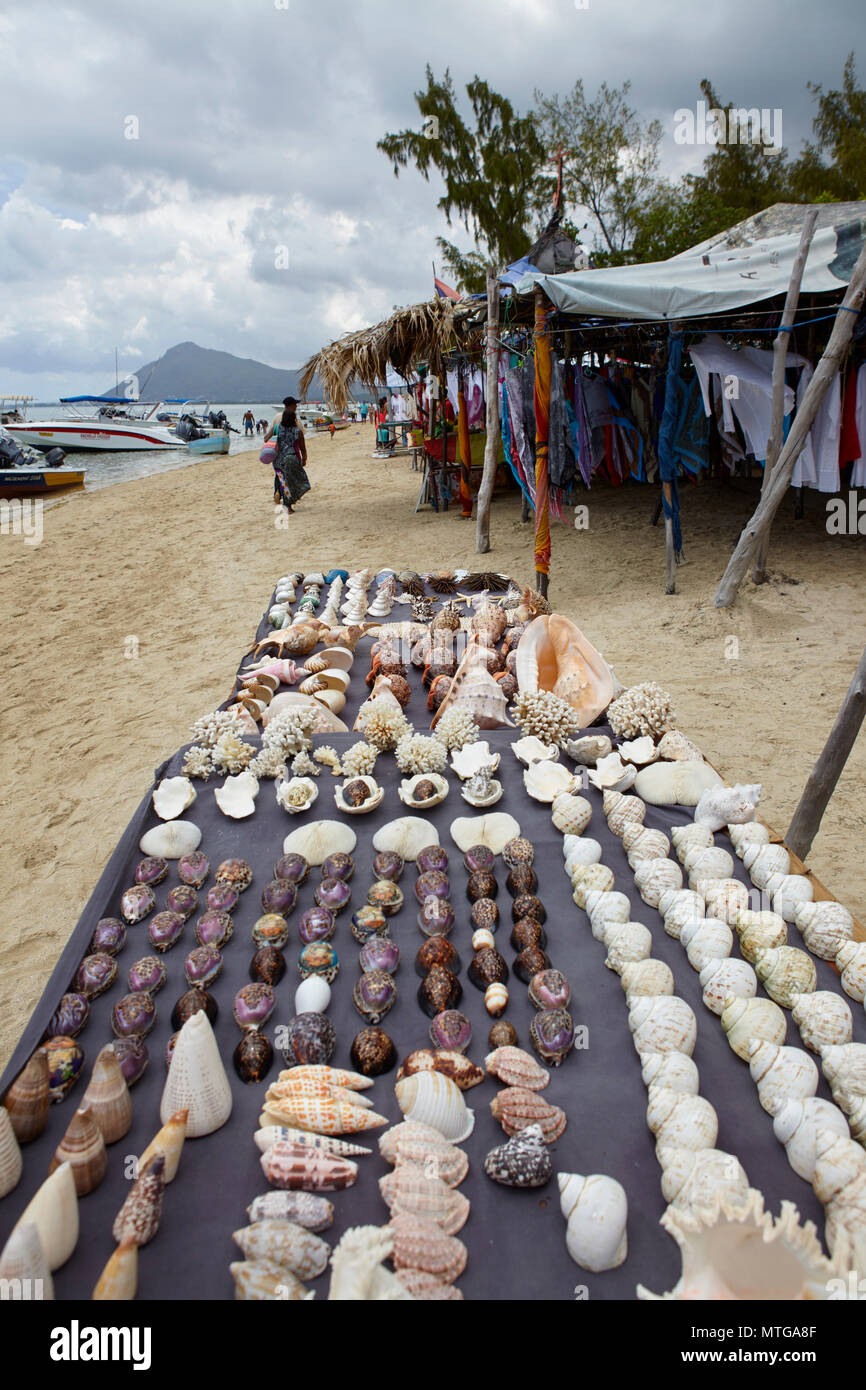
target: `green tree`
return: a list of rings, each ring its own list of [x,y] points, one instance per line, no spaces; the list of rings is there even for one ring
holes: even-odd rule
[[[467,123],[458,110],[455,91],[448,69],[441,81],[426,67],[427,89],[413,94],[424,123],[419,131],[409,129],[387,135],[376,144],[392,162],[395,176],[412,162],[426,180],[435,169],[444,180],[444,191],[437,204],[451,226],[455,214],[476,242],[476,249],[465,254],[443,237],[436,238],[443,258],[459,287],[471,293],[484,290],[486,264],[500,268],[524,254],[534,238],[532,229],[538,171],[545,158],[532,113],[520,116],[509,101],[476,75],[466,87],[475,124]]]
[[[573,209],[572,222],[583,213],[593,228],[595,258],[598,265],[629,261],[632,243],[640,225],[644,207],[656,189],[661,124],[656,120],[645,122],[629,104],[630,81],[618,89],[603,82],[594,99],[588,99],[580,79],[568,95],[547,97],[540,91],[535,92],[538,126],[549,160],[562,150],[564,206]],[[554,175],[540,170],[536,194],[539,207],[549,210],[554,190]]]
[[[791,171],[792,185],[804,201],[855,200],[866,199],[866,90],[857,84],[854,53],[850,52],[844,66],[841,90],[824,91],[820,84],[807,84],[818,105],[818,111],[813,121],[815,143],[807,142]]]

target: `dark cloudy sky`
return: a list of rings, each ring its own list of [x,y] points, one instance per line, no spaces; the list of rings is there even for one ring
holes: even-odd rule
[[[631,79],[634,105],[666,128],[661,160],[668,174],[699,169],[705,151],[673,143],[674,112],[699,100],[698,79],[708,75],[728,103],[782,109],[784,144],[795,153],[809,132],[814,108],[806,82],[837,86],[846,54],[855,48],[863,81],[864,0],[577,0],[359,0],[126,0],[27,0],[14,6],[0,7],[0,391],[30,391],[43,398],[106,387],[119,347],[122,374],[184,339],[284,366],[295,366],[326,341],[429,294],[436,233],[470,244],[436,212],[437,186],[408,171],[396,180],[375,141],[388,131],[421,124],[413,99],[428,61],[439,75],[449,65],[458,89],[477,72],[526,110],[536,89],[565,92],[580,75],[589,90]]]

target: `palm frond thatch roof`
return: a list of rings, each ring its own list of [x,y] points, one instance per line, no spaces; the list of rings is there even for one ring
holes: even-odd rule
[[[386,380],[388,365],[406,377],[418,362],[427,362],[433,374],[442,375],[444,358],[449,351],[480,351],[480,337],[472,328],[477,311],[474,305],[435,298],[429,301],[399,309],[386,320],[374,326],[350,333],[334,341],[312,356],[302,368],[299,385],[304,395],[317,375],[334,410],[341,411],[345,408],[349,382],[355,380],[373,390]]]

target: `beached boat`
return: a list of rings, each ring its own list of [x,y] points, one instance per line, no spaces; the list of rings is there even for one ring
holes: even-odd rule
[[[157,417],[163,402],[134,402],[122,397],[79,396],[60,400],[64,415],[55,419],[10,423],[8,429],[14,438],[43,452],[59,446],[68,451],[125,451],[178,448],[182,445],[167,423],[159,423]]]
[[[0,497],[6,498],[15,496],[55,494],[70,488],[82,487],[85,482],[86,470],[69,468],[49,468],[41,469],[35,466],[0,469]]]
[[[187,445],[189,451],[196,454],[210,454],[215,453],[228,454],[230,447],[230,432],[226,430],[212,430],[207,436],[190,440]]]

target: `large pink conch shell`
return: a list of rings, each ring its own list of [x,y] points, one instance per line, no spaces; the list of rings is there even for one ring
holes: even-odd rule
[[[535,617],[519,640],[516,657],[516,672],[520,693],[532,694],[541,690],[552,692],[567,703],[576,711],[582,727],[588,726],[606,710],[614,696],[614,675],[604,659],[571,620],[559,614]]]
[[[289,659],[273,659],[268,661],[255,663],[251,666],[244,669],[243,674],[246,679],[263,673],[272,676],[284,684],[291,685],[296,683],[298,679],[298,672],[295,662]]]
[[[513,725],[507,714],[507,701],[499,684],[489,673],[484,655],[485,650],[476,634],[470,639],[463,657],[454,676],[449,692],[438,708],[430,726],[434,728],[446,709],[459,708],[466,709],[480,729],[490,729]]]

